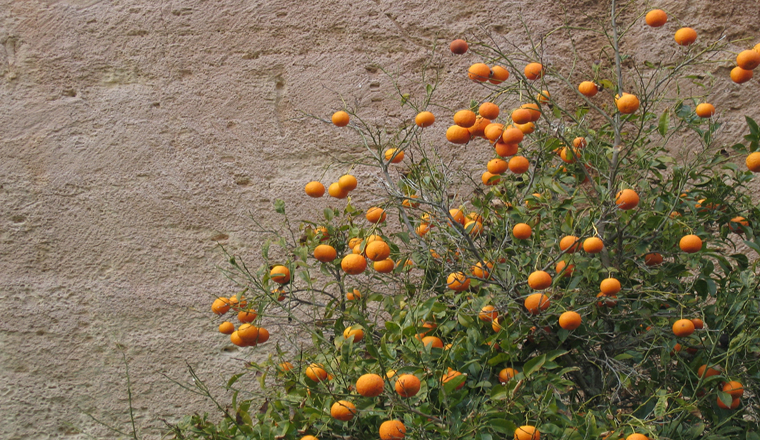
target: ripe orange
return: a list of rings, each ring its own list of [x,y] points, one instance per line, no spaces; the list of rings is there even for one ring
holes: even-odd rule
[[[419,225],[415,228],[415,233],[421,237],[425,236],[430,230],[431,226],[428,224],[424,223]]]
[[[575,162],[579,155],[578,149],[565,147],[560,150],[560,156],[561,160],[567,163],[575,163]]]
[[[497,123],[490,123],[485,127],[483,132],[486,139],[491,140],[489,141],[496,142],[502,136],[504,132],[504,128],[503,124]]]
[[[536,315],[542,311],[547,309],[551,305],[549,298],[545,295],[541,293],[535,293],[528,296],[525,300],[524,304],[529,313]]]
[[[524,109],[529,111],[530,115],[530,122],[535,122],[539,120],[541,116],[541,111],[538,105],[534,103],[521,104],[520,109]]]
[[[694,325],[695,329],[699,330],[704,328],[704,323],[701,319],[697,318],[695,318],[691,319],[691,321]]]
[[[726,406],[720,398],[719,396],[717,399],[717,405],[722,409],[726,409],[726,410],[730,409],[733,410],[738,408],[741,402],[739,398],[737,398],[733,399],[730,406]]]
[[[737,55],[736,62],[737,66],[745,70],[753,70],[759,66],[760,66],[760,53],[754,50],[744,50]]]
[[[343,111],[338,111],[333,114],[331,119],[332,119],[333,124],[339,127],[343,127],[349,124],[349,115],[347,112]]]
[[[520,239],[527,239],[531,237],[532,233],[532,228],[528,224],[524,223],[519,223],[514,226],[512,231],[515,238]]]
[[[720,374],[720,371],[711,367],[708,368],[707,365],[703,365],[699,367],[697,373],[698,377],[701,377],[706,378]]]
[[[486,64],[482,63],[477,63],[470,66],[468,70],[468,77],[472,80],[480,82],[484,82],[490,79],[492,73],[490,69]]]
[[[491,68],[492,74],[489,82],[493,84],[499,84],[508,79],[510,75],[508,70],[501,66],[492,66]]]
[[[385,221],[386,217],[386,213],[382,208],[376,207],[370,207],[366,212],[365,216],[368,221],[372,223],[380,223]]]
[[[748,169],[749,170],[756,173],[760,171],[760,152],[753,152],[748,155],[745,161],[745,163]]]
[[[577,149],[584,148],[587,146],[587,142],[586,138],[582,137],[576,137],[573,141],[573,146]]]
[[[648,266],[656,266],[662,263],[663,262],[663,258],[661,254],[657,253],[649,253],[644,256],[645,264]]]
[[[435,121],[435,117],[432,112],[424,111],[417,114],[415,118],[415,124],[421,127],[428,127],[432,125]]]
[[[631,114],[637,111],[640,105],[639,99],[635,95],[624,93],[620,96],[616,95],[615,102],[619,112],[623,114]]]
[[[228,298],[224,297],[217,297],[213,302],[211,308],[213,313],[218,315],[222,315],[228,312],[231,306]]]
[[[739,84],[745,83],[753,78],[753,70],[747,70],[737,66],[731,70],[730,75],[731,80],[736,83]]]
[[[654,9],[646,14],[645,21],[649,26],[654,27],[659,27],[664,25],[667,21],[667,14],[663,11],[659,9]]]
[[[617,193],[616,200],[616,204],[620,210],[629,210],[635,208],[638,204],[640,200],[638,194],[634,190],[630,189],[625,189]]]
[[[324,263],[332,261],[337,257],[337,252],[333,246],[323,244],[316,247],[313,254],[315,258],[319,261]]]
[[[357,300],[361,298],[361,292],[357,289],[353,289],[352,291],[348,291],[346,294],[346,299],[350,301]]]
[[[582,320],[581,315],[576,312],[572,311],[566,311],[560,315],[559,320],[559,324],[561,328],[572,331],[580,327]]]
[[[490,186],[495,185],[499,183],[501,179],[500,179],[499,175],[490,173],[491,172],[485,171],[481,176],[481,181],[482,181],[484,185]]]
[[[448,128],[446,133],[446,137],[448,141],[456,144],[464,144],[470,141],[471,136],[470,131],[466,128],[457,125],[453,125]]]
[[[367,374],[360,376],[356,383],[356,389],[357,393],[365,397],[376,397],[383,393],[384,387],[384,382],[381,376],[374,374]]]
[[[550,98],[551,96],[549,92],[550,91],[544,90],[542,92],[536,95],[536,100],[540,103],[542,104],[546,104],[550,102]]]
[[[433,348],[443,348],[443,343],[441,339],[435,336],[426,336],[421,339],[423,346],[427,346],[429,345]]]
[[[723,385],[722,390],[732,396],[732,398],[737,399],[742,397],[744,392],[743,386],[740,382],[736,381],[729,381]]]
[[[507,127],[504,131],[502,135],[502,142],[506,143],[510,143],[517,144],[523,141],[524,137],[524,133],[520,129],[513,127]]]
[[[520,156],[514,156],[508,161],[508,166],[511,172],[515,174],[523,174],[529,169],[530,163],[526,157]]]
[[[406,398],[414,396],[419,392],[421,385],[421,381],[416,376],[409,374],[404,374],[399,376],[396,382],[395,387],[396,392],[402,397]]]
[[[531,273],[528,278],[528,284],[532,289],[537,290],[542,290],[550,287],[552,283],[552,279],[551,275],[546,272],[542,270],[538,270]]]
[[[599,253],[603,250],[604,246],[603,241],[598,237],[591,237],[584,240],[583,244],[583,248],[585,252],[594,254]]]
[[[521,124],[514,124],[516,128],[517,128],[525,134],[530,134],[534,132],[536,128],[535,124],[532,122],[527,122],[529,123]]]
[[[515,432],[514,436],[514,440],[540,440],[540,432],[533,426],[529,425],[519,426]]]
[[[518,150],[518,144],[514,143],[509,144],[499,141],[494,144],[495,151],[498,156],[505,157],[512,156],[516,154]]]
[[[355,405],[348,401],[344,400],[339,401],[334,403],[331,407],[331,416],[337,420],[344,421],[348,421],[352,419],[357,412]]]
[[[489,173],[496,174],[502,174],[508,169],[508,165],[506,161],[497,158],[490,160],[487,164],[487,169]]]
[[[384,154],[385,160],[389,161],[392,163],[399,163],[403,160],[405,155],[404,151],[399,151],[395,148],[391,148],[386,150]]]
[[[491,322],[498,316],[498,312],[493,305],[484,306],[478,316],[481,321],[487,322]]]
[[[290,270],[286,267],[281,265],[276,265],[271,269],[270,274],[270,278],[274,281],[280,284],[285,284],[289,282],[291,278]]]
[[[454,113],[453,119],[455,124],[461,127],[467,128],[471,127],[475,124],[477,116],[473,111],[469,110],[461,110]]]
[[[356,254],[349,254],[344,257],[341,262],[341,267],[343,271],[350,275],[355,275],[360,274],[365,271],[367,265],[367,261],[362,255]]]
[[[743,232],[741,226],[749,227],[749,223],[744,217],[738,216],[731,219],[728,224],[729,228],[732,232],[739,233]]]
[[[501,382],[504,383],[508,382],[513,378],[519,373],[517,370],[510,368],[505,368],[500,371],[498,376]]]
[[[471,267],[471,274],[476,277],[484,279],[489,277],[490,271],[493,267],[493,263],[487,261],[485,265],[481,262],[479,262]]]
[[[316,437],[311,435],[305,435],[307,436],[303,436],[300,440],[320,440]]]
[[[474,125],[468,128],[471,137],[485,137],[484,131],[487,126],[491,124],[491,120],[480,116],[478,116]]]
[[[682,46],[686,46],[690,45],[695,42],[697,38],[697,34],[695,30],[689,27],[685,27],[676,31],[674,36],[675,40],[678,44]]]
[[[307,377],[316,382],[320,382],[328,378],[328,374],[324,368],[320,364],[312,363],[306,368],[305,373]]]
[[[702,103],[696,106],[696,113],[699,117],[704,118],[708,118],[712,117],[715,113],[715,108],[712,104],[706,103]],[[760,54],[757,55],[760,56]]]
[[[263,343],[267,341],[269,341],[268,340],[270,336],[269,331],[264,328],[259,328],[258,331],[257,342],[259,343]]]
[[[410,207],[416,208],[420,206],[419,202],[414,201],[413,199],[417,199],[420,197],[416,194],[412,194],[406,197],[402,202],[402,206],[409,208]]]
[[[392,259],[388,258],[386,259],[373,262],[373,268],[376,272],[383,273],[389,273],[393,271],[395,267],[395,263]]]
[[[325,192],[325,188],[323,184],[317,181],[311,181],[305,185],[305,191],[307,195],[314,198],[318,198],[323,196]]]
[[[256,345],[259,339],[260,328],[254,326],[249,324],[242,324],[238,329],[236,333],[239,338],[243,340],[246,344],[251,345]]]
[[[463,291],[470,287],[470,279],[462,272],[455,272],[448,275],[447,280],[447,287],[455,291]]]
[[[348,174],[339,177],[338,184],[341,189],[349,192],[354,190],[358,186],[358,182],[355,176]]]
[[[681,250],[687,253],[693,253],[697,252],[701,250],[703,244],[701,239],[697,235],[691,234],[682,237],[679,243],[679,246]]]
[[[559,246],[561,251],[563,251],[568,254],[576,252],[581,246],[581,242],[579,241],[578,237],[571,235],[563,237],[560,241]]]
[[[352,237],[348,242],[348,247],[352,249],[358,245],[359,245],[362,243],[363,239],[359,237]]]
[[[249,323],[253,322],[256,318],[258,314],[254,311],[239,311],[237,317],[239,322],[244,323]]]
[[[523,124],[531,122],[531,113],[528,109],[518,108],[512,112],[511,117],[512,121],[517,124]]]
[[[235,346],[245,347],[249,345],[241,338],[240,337],[237,331],[234,331],[234,332],[230,334],[230,340]]]
[[[330,184],[328,188],[328,194],[332,197],[340,199],[346,198],[348,194],[348,191],[341,188],[338,182],[333,182],[335,183]]]
[[[529,63],[524,70],[525,77],[529,80],[535,80],[540,79],[543,75],[544,71],[544,67],[539,63]]]
[[[356,327],[348,326],[350,327],[345,328],[343,334],[344,337],[347,341],[352,339],[354,343],[360,342],[364,336],[364,332],[362,328]]]
[[[601,298],[601,300],[597,302],[597,306],[602,307],[602,306],[613,307],[617,304],[617,296],[613,294],[611,295],[605,295],[604,293],[600,292],[597,296],[597,298]]]
[[[282,371],[291,371],[293,368],[294,370],[294,365],[291,363],[286,361],[279,364],[279,369]]]
[[[694,323],[688,319],[680,319],[675,322],[672,327],[673,332],[676,337],[685,337],[690,335],[694,333],[695,329]]]
[[[466,218],[464,212],[460,209],[455,208],[449,210],[449,214],[453,220],[463,225],[465,224]]]
[[[221,334],[229,335],[231,334],[235,331],[234,326],[231,322],[226,321],[222,323],[221,323],[218,328]]]
[[[630,435],[625,439],[628,440],[648,440],[650,439],[646,436],[642,434],[635,433]]]
[[[480,116],[487,119],[492,120],[497,118],[500,112],[499,107],[495,104],[491,102],[483,102],[479,107],[478,112]]]
[[[609,277],[611,278],[604,279],[600,284],[600,289],[603,294],[608,295],[614,295],[621,291],[622,287],[620,281],[615,278]]]
[[[453,369],[449,367],[447,373],[443,374],[441,382],[444,384],[453,379],[457,377],[462,375],[462,373]],[[463,382],[457,386],[456,389],[457,390],[461,389],[465,384],[465,382]]]
[[[450,44],[450,49],[452,53],[461,55],[462,54],[466,53],[468,49],[468,44],[465,40],[459,39],[454,39]]]
[[[464,226],[465,230],[466,231],[472,236],[478,236],[482,233],[484,228],[481,222],[471,220],[466,222]]]
[[[379,429],[379,433],[381,440],[404,440],[406,431],[405,425],[401,421],[397,420],[389,420],[382,423]]]
[[[576,265],[570,264],[569,267],[565,261],[558,261],[555,267],[555,271],[558,276],[566,277],[570,277],[573,273]]]

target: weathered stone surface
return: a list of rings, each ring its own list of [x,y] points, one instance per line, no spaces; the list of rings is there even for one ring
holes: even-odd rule
[[[462,71],[478,58],[472,52],[458,58],[446,50],[451,38],[492,36],[501,44],[528,48],[519,20],[521,16],[541,35],[565,22],[587,24],[606,17],[606,6],[593,2],[460,1],[390,2],[386,0],[290,2],[226,0],[206,1],[0,0],[0,299],[2,306],[0,325],[0,438],[85,438],[80,431],[104,437],[116,436],[83,414],[87,413],[126,428],[127,408],[124,354],[129,364],[137,422],[147,436],[179,415],[213,410],[212,405],[167,380],[188,381],[187,361],[224,401],[220,386],[250,353],[232,350],[210,317],[209,306],[214,296],[230,294],[234,287],[214,267],[223,260],[216,241],[255,263],[259,252],[249,213],[272,222],[271,202],[279,196],[306,213],[323,205],[302,195],[303,184],[319,176],[336,156],[350,157],[353,141],[349,133],[301,116],[300,110],[326,118],[342,106],[341,97],[371,120],[394,124],[413,115],[398,105],[387,77],[372,65],[380,64],[400,73],[400,83],[419,95],[412,83],[433,48],[443,66],[440,96],[454,107],[466,106],[471,96],[481,96],[482,89],[463,80]],[[700,32],[700,38],[759,39],[760,12],[754,0],[738,0],[727,3],[667,1],[661,5]],[[715,63],[716,87],[712,102],[725,111],[726,140],[742,134],[744,127],[739,108],[758,118],[758,81],[737,87],[726,80],[731,62]],[[675,23],[654,31],[635,24],[625,48],[643,59],[669,56]],[[544,56],[553,66],[570,65],[569,39],[557,32],[547,39]],[[589,36],[574,43],[597,45],[596,50],[579,52],[585,61],[594,59],[602,42]],[[338,178],[346,169],[335,165],[326,172],[325,183]],[[436,129],[442,138],[448,116],[442,109]],[[370,171],[357,169],[359,177],[372,181]],[[483,150],[472,159],[483,162],[490,152]]]

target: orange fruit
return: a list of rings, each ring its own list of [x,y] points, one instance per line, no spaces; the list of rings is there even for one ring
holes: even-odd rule
[[[233,296],[229,298],[229,302],[233,310],[239,310],[240,307],[246,307],[247,305],[247,301],[242,297],[241,296],[238,300],[238,296]]]
[[[317,181],[311,181],[305,185],[305,191],[307,195],[314,198],[318,198],[323,196],[325,192],[325,188],[323,184]]]
[[[404,374],[399,376],[395,384],[395,389],[398,394],[402,397],[406,398],[414,396],[419,392],[421,385],[421,381],[416,376],[409,374]]]
[[[380,273],[389,273],[393,271],[395,267],[395,263],[392,259],[388,258],[383,260],[373,262],[373,269]]]
[[[581,244],[577,236],[569,235],[564,237],[560,241],[559,246],[561,251],[563,251],[568,254],[576,252],[581,246]]]
[[[645,19],[646,24],[652,27],[660,27],[664,25],[667,21],[667,14],[663,11],[659,9],[654,9],[646,14]]]
[[[682,237],[679,243],[679,246],[681,250],[687,253],[693,253],[697,252],[701,250],[703,244],[701,239],[697,235],[691,234]]]
[[[621,97],[616,95],[615,102],[619,112],[623,114],[631,114],[637,111],[640,105],[639,99],[634,95],[626,93],[623,93]]]
[[[595,96],[598,92],[598,86],[594,82],[590,81],[584,81],[579,84],[578,89],[580,93],[587,97],[591,97]]]
[[[338,185],[342,190],[350,192],[356,188],[358,184],[358,182],[355,176],[347,174],[340,177],[338,181]]]
[[[495,119],[499,116],[500,111],[499,107],[495,104],[491,102],[485,102],[480,105],[478,110],[478,114],[484,118],[491,120]]]
[[[645,264],[648,266],[656,266],[662,263],[663,262],[663,258],[661,254],[657,253],[649,253],[644,256]]]
[[[291,371],[293,368],[294,370],[294,365],[291,363],[286,361],[279,364],[279,369],[283,371]]]
[[[330,235],[328,230],[325,226],[321,226],[316,228],[315,227],[314,233],[315,231],[315,235],[321,235],[320,241],[324,241],[328,239],[329,239]]]
[[[528,296],[525,300],[524,304],[529,313],[536,315],[542,311],[547,309],[551,305],[549,298],[545,295],[541,293],[535,293]]]
[[[504,383],[508,382],[513,378],[519,373],[517,370],[510,368],[504,368],[499,372],[498,376],[501,382]]]
[[[461,224],[461,225],[465,225],[466,219],[464,212],[460,209],[458,209],[454,208],[456,209],[451,209],[449,210],[449,214],[453,220]]]
[[[343,334],[344,337],[347,341],[352,339],[354,343],[360,342],[364,338],[364,333],[363,329],[357,327],[355,328],[350,326],[345,328]]]
[[[384,387],[384,381],[381,376],[374,374],[364,374],[358,379],[355,387],[358,394],[365,397],[376,397],[383,393]]]
[[[585,252],[594,254],[599,253],[603,250],[604,246],[603,241],[598,237],[591,237],[584,240],[583,244],[583,248]]]
[[[502,136],[504,132],[504,128],[503,124],[497,123],[490,123],[485,127],[483,132],[486,139],[491,140],[489,141],[495,142]]]
[[[307,377],[316,382],[320,382],[328,378],[328,374],[320,364],[312,363],[306,368],[305,373]]]
[[[722,390],[732,396],[732,398],[737,399],[742,397],[744,392],[743,386],[740,382],[736,381],[729,381],[723,385]]]
[[[539,63],[529,63],[524,69],[525,77],[529,80],[535,80],[540,79],[543,75],[544,71],[544,67]]]
[[[695,42],[697,38],[697,34],[695,30],[689,27],[685,27],[676,31],[674,36],[675,40],[678,44],[682,46],[686,46],[690,45]]]
[[[576,265],[570,264],[569,267],[565,261],[558,261],[555,267],[555,271],[557,275],[565,277],[570,277],[573,273]]]
[[[404,440],[406,431],[405,425],[401,421],[397,420],[389,420],[383,422],[380,426],[379,433],[381,440]]]
[[[544,90],[542,92],[536,95],[536,100],[540,103],[542,104],[546,104],[550,102],[550,98],[551,96],[549,92],[550,91]]]
[[[560,315],[559,320],[559,324],[561,328],[571,331],[577,329],[581,324],[582,320],[581,315],[576,312],[572,311],[566,311]]]
[[[640,199],[637,193],[631,189],[625,189],[617,193],[616,200],[616,204],[620,210],[629,210],[635,208],[638,204]]]
[[[518,143],[506,143],[499,141],[494,144],[495,151],[498,156],[505,157],[512,156],[516,154],[518,150]]]
[[[737,66],[745,70],[753,70],[759,66],[760,66],[760,53],[754,50],[744,50],[737,55],[736,62]]]
[[[419,202],[414,201],[413,199],[417,199],[420,197],[419,196],[415,194],[411,194],[413,195],[410,195],[402,201],[402,206],[409,208],[410,207],[416,208],[420,206]]]
[[[421,339],[423,346],[427,346],[429,345],[433,348],[443,348],[443,343],[441,339],[437,337],[433,336],[426,336]]]
[[[717,399],[717,405],[722,409],[727,409],[725,410],[732,409],[730,410],[736,409],[738,408],[741,402],[739,398],[737,398],[733,399],[731,404],[730,406],[726,406],[720,398],[719,396]]]
[[[224,297],[219,297],[214,300],[211,306],[212,312],[218,315],[222,315],[228,312],[231,306],[228,298]]]
[[[482,233],[484,228],[481,222],[470,220],[465,223],[464,227],[466,232],[473,236],[478,236]]]
[[[738,84],[745,83],[753,78],[753,70],[747,70],[737,66],[732,69],[730,73],[730,77],[732,81]]]
[[[392,163],[399,163],[403,160],[405,155],[404,151],[400,151],[395,148],[391,148],[386,150],[384,154],[385,160],[389,161]]]
[[[708,118],[712,117],[715,113],[715,108],[712,104],[706,103],[702,103],[696,106],[696,113],[699,117],[704,118]]]
[[[350,239],[348,243],[348,247],[352,249],[358,245],[359,245],[362,243],[363,239],[358,237],[354,237]]]
[[[453,119],[455,124],[461,127],[467,128],[471,127],[475,124],[477,116],[473,111],[469,110],[460,110],[455,113]]]
[[[525,134],[530,134],[534,132],[536,127],[534,123],[532,122],[527,122],[529,123],[521,124],[514,124],[517,128]]]
[[[450,49],[452,53],[461,55],[462,54],[466,53],[468,49],[468,44],[465,40],[459,39],[454,39],[450,44]]]
[[[517,124],[523,124],[531,122],[531,113],[528,109],[518,108],[512,112],[511,117],[512,121]]]
[[[731,219],[728,224],[729,228],[732,232],[736,232],[741,233],[742,231],[741,226],[749,227],[749,223],[744,217],[738,216]]]
[[[484,82],[488,80],[491,76],[491,70],[486,64],[482,63],[474,63],[468,70],[468,77],[472,80],[480,82]]]
[[[690,335],[694,333],[695,329],[694,323],[688,319],[680,319],[675,322],[672,327],[673,332],[676,337],[685,337]]]
[[[701,377],[706,378],[720,374],[720,371],[711,367],[708,368],[707,365],[703,365],[699,367],[697,373],[698,377]]]
[[[419,225],[415,228],[415,233],[421,237],[426,235],[430,230],[431,226],[428,224],[424,223]]]
[[[508,79],[510,75],[508,70],[501,66],[492,66],[491,69],[492,73],[489,82],[493,84],[499,84]]]
[[[508,163],[508,167],[512,173],[517,174],[522,174],[526,172],[529,168],[530,164],[527,158],[520,156],[514,156],[510,158]]]
[[[502,174],[508,169],[508,165],[506,161],[497,158],[490,160],[487,164],[487,169],[489,173],[496,174]]]
[[[442,378],[441,382],[444,384],[453,379],[456,377],[460,376],[463,374],[461,372],[454,370],[449,367],[447,373],[442,376]],[[461,389],[465,384],[465,382],[463,382],[457,386],[456,389],[457,390]]]
[[[487,126],[491,124],[491,120],[485,118],[480,116],[478,116],[474,125],[468,128],[471,137],[485,137],[484,131]]]
[[[339,127],[343,127],[349,124],[349,115],[347,112],[343,111],[338,111],[333,114],[331,119],[332,119],[333,124]]]
[[[367,265],[367,261],[362,255],[356,254],[349,254],[344,257],[341,262],[341,267],[343,271],[350,275],[355,275],[360,274],[365,271]]]
[[[479,214],[475,212],[471,212],[465,217],[465,221],[476,221],[482,223],[484,222],[484,218]]]
[[[531,237],[532,233],[532,228],[528,224],[524,223],[519,223],[514,226],[512,231],[515,238],[520,239],[527,239]]]
[[[540,440],[540,432],[533,426],[529,425],[519,426],[515,432],[514,437],[515,440]]]
[[[235,331],[234,326],[231,322],[226,321],[222,323],[221,323],[218,328],[221,334],[229,335],[231,334]]]
[[[597,298],[601,298],[601,300],[597,302],[597,306],[602,307],[602,306],[613,307],[617,304],[617,296],[613,294],[611,295],[607,295],[601,292],[597,295]]]
[[[276,265],[271,269],[270,274],[270,278],[274,281],[280,284],[285,284],[289,282],[291,277],[290,271],[287,267],[280,265]]]
[[[258,331],[257,343],[262,343],[267,342],[270,336],[269,331],[264,328],[259,328]]]
[[[334,403],[331,407],[331,416],[337,420],[344,421],[348,421],[353,418],[357,411],[355,405],[348,401],[344,400],[339,401]]]
[[[760,152],[753,152],[748,155],[745,161],[745,163],[748,169],[749,170],[756,173],[760,171]]]
[[[481,176],[481,181],[482,181],[484,185],[490,186],[498,184],[500,182],[500,178],[499,175],[490,173],[491,172],[485,171]]]
[[[357,289],[353,289],[352,291],[348,291],[346,294],[346,299],[350,301],[357,300],[361,298],[361,294],[359,290]]]
[[[699,329],[703,329],[704,327],[704,323],[701,319],[697,318],[690,319],[692,320],[690,321],[694,324],[694,328],[698,330]]]
[[[487,322],[491,322],[498,316],[498,312],[493,305],[484,306],[478,316],[481,321]]]
[[[587,142],[586,138],[582,137],[575,137],[573,141],[573,147],[577,149],[583,148],[587,146]]]
[[[565,147],[560,150],[560,156],[561,160],[567,163],[575,163],[575,162],[579,155],[578,149]]]
[[[622,287],[620,281],[615,278],[609,277],[611,278],[604,279],[600,284],[600,289],[603,294],[608,295],[614,295],[621,291]]]
[[[550,274],[542,270],[538,270],[531,273],[528,278],[528,284],[532,289],[537,290],[542,290],[546,289],[552,285],[552,278]]]
[[[420,127],[428,127],[432,125],[435,121],[435,117],[432,112],[426,111],[418,113],[415,117],[415,124]]]
[[[254,311],[239,311],[237,317],[239,322],[244,323],[250,323],[254,321],[258,314]]]
[[[650,439],[646,436],[642,434],[635,433],[630,435],[625,439],[628,440],[648,440]]]
[[[481,262],[479,262],[471,267],[471,274],[476,277],[484,279],[489,277],[490,271],[493,267],[493,263],[487,261],[485,265]]]
[[[245,347],[249,345],[241,338],[240,337],[237,331],[234,331],[234,332],[230,334],[230,340],[235,346]]]
[[[504,131],[502,135],[502,142],[506,143],[510,143],[517,144],[523,141],[524,137],[524,133],[520,129],[512,127],[507,127]]]
[[[365,216],[368,221],[372,223],[380,223],[385,221],[386,217],[386,213],[382,208],[376,207],[370,207],[366,212]]]
[[[333,183],[328,186],[328,194],[332,197],[340,199],[346,198],[348,194],[348,191],[342,189],[337,181]]]
[[[320,440],[316,437],[311,435],[305,435],[307,436],[303,436],[300,440]]]
[[[452,125],[447,129],[446,133],[446,137],[448,141],[456,144],[464,144],[470,141],[471,136],[470,131],[466,128],[456,125]]]
[[[466,290],[470,285],[470,279],[462,272],[455,272],[448,275],[447,280],[447,287],[453,290],[460,292]]]
[[[238,328],[237,333],[238,337],[248,344],[251,345],[256,345],[259,339],[260,328],[254,326],[249,324],[243,324]]]
[[[530,117],[530,122],[535,122],[539,120],[541,116],[541,111],[538,105],[534,103],[521,104],[520,109],[528,110]]]
[[[332,261],[337,257],[337,252],[333,246],[323,244],[316,247],[313,254],[315,258],[319,261],[324,263]]]

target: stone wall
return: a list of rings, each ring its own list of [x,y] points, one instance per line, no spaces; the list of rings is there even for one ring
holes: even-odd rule
[[[539,36],[564,22],[587,25],[606,16],[606,6],[594,1],[391,1],[137,0],[0,0],[0,401],[0,439],[118,437],[84,415],[88,413],[127,430],[126,359],[132,382],[137,423],[146,437],[156,436],[161,419],[172,421],[185,414],[214,410],[211,403],[181,389],[170,380],[188,381],[187,361],[225,402],[220,386],[243,365],[241,359],[267,355],[263,346],[255,352],[235,350],[217,331],[208,306],[215,295],[228,296],[234,287],[214,266],[223,262],[217,241],[255,266],[260,251],[250,215],[274,223],[272,201],[282,197],[303,216],[336,202],[306,200],[302,185],[316,177],[329,184],[347,170],[334,161],[355,154],[352,136],[301,114],[305,112],[326,118],[345,101],[373,121],[394,124],[413,115],[396,101],[387,76],[373,66],[384,65],[410,87],[432,50],[443,66],[439,98],[460,109],[484,90],[463,80],[463,71],[479,58],[472,53],[459,57],[448,53],[447,44],[453,38],[491,37],[527,48],[521,17]],[[733,49],[757,44],[760,13],[755,0],[736,0],[726,3],[669,0],[657,4],[700,32],[700,38],[751,38]],[[725,112],[727,140],[744,132],[741,106],[758,119],[758,80],[738,87],[726,81],[730,62],[715,64],[716,85],[713,103]],[[668,56],[674,49],[671,36],[677,24],[653,31],[636,24],[624,49],[645,57]],[[555,67],[569,62],[569,40],[554,34],[545,45],[545,59]],[[579,53],[584,61],[593,60],[601,43],[589,36],[574,43],[595,45],[597,49]],[[467,152],[451,147],[453,153],[482,164],[489,151]],[[438,108],[441,140],[450,111]],[[359,168],[354,171],[364,183],[373,181],[369,171]],[[271,323],[275,342],[277,323]]]

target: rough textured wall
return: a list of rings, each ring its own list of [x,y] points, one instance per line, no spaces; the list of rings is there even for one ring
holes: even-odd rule
[[[328,167],[335,157],[351,154],[352,138],[327,125],[300,117],[299,110],[326,117],[342,105],[338,91],[367,117],[392,123],[412,115],[393,99],[388,78],[371,66],[376,62],[402,74],[402,83],[415,76],[436,42],[444,64],[441,94],[455,107],[465,106],[477,88],[462,81],[462,71],[477,58],[473,54],[455,57],[442,48],[454,37],[488,34],[526,46],[518,18],[522,16],[540,34],[563,22],[590,24],[607,8],[595,1],[359,1],[127,0],[0,0],[0,365],[0,438],[85,438],[82,432],[103,437],[116,436],[83,415],[88,413],[125,428],[127,406],[124,355],[129,363],[137,421],[147,436],[160,421],[196,411],[213,411],[211,404],[181,389],[166,378],[187,381],[186,361],[225,399],[218,386],[252,353],[233,350],[216,331],[208,307],[213,296],[230,294],[232,287],[214,267],[222,261],[217,240],[255,264],[259,252],[249,213],[272,222],[271,202],[279,196],[305,212],[319,207],[302,194],[303,184],[326,173],[323,182],[331,182],[347,170],[342,166]],[[726,31],[731,38],[759,36],[760,13],[754,0],[736,0],[717,8],[711,1],[658,1],[708,38]],[[727,134],[741,134],[744,125],[735,110],[744,105],[757,117],[758,80],[740,87],[725,82],[729,64],[717,64],[713,72],[721,78],[714,103],[726,110]],[[668,55],[658,46],[671,43],[675,23],[651,36],[636,25],[626,49],[646,56]],[[544,54],[554,66],[567,62],[568,40],[555,34]],[[486,150],[473,154],[478,161],[488,155]],[[372,181],[365,169],[355,173]]]

